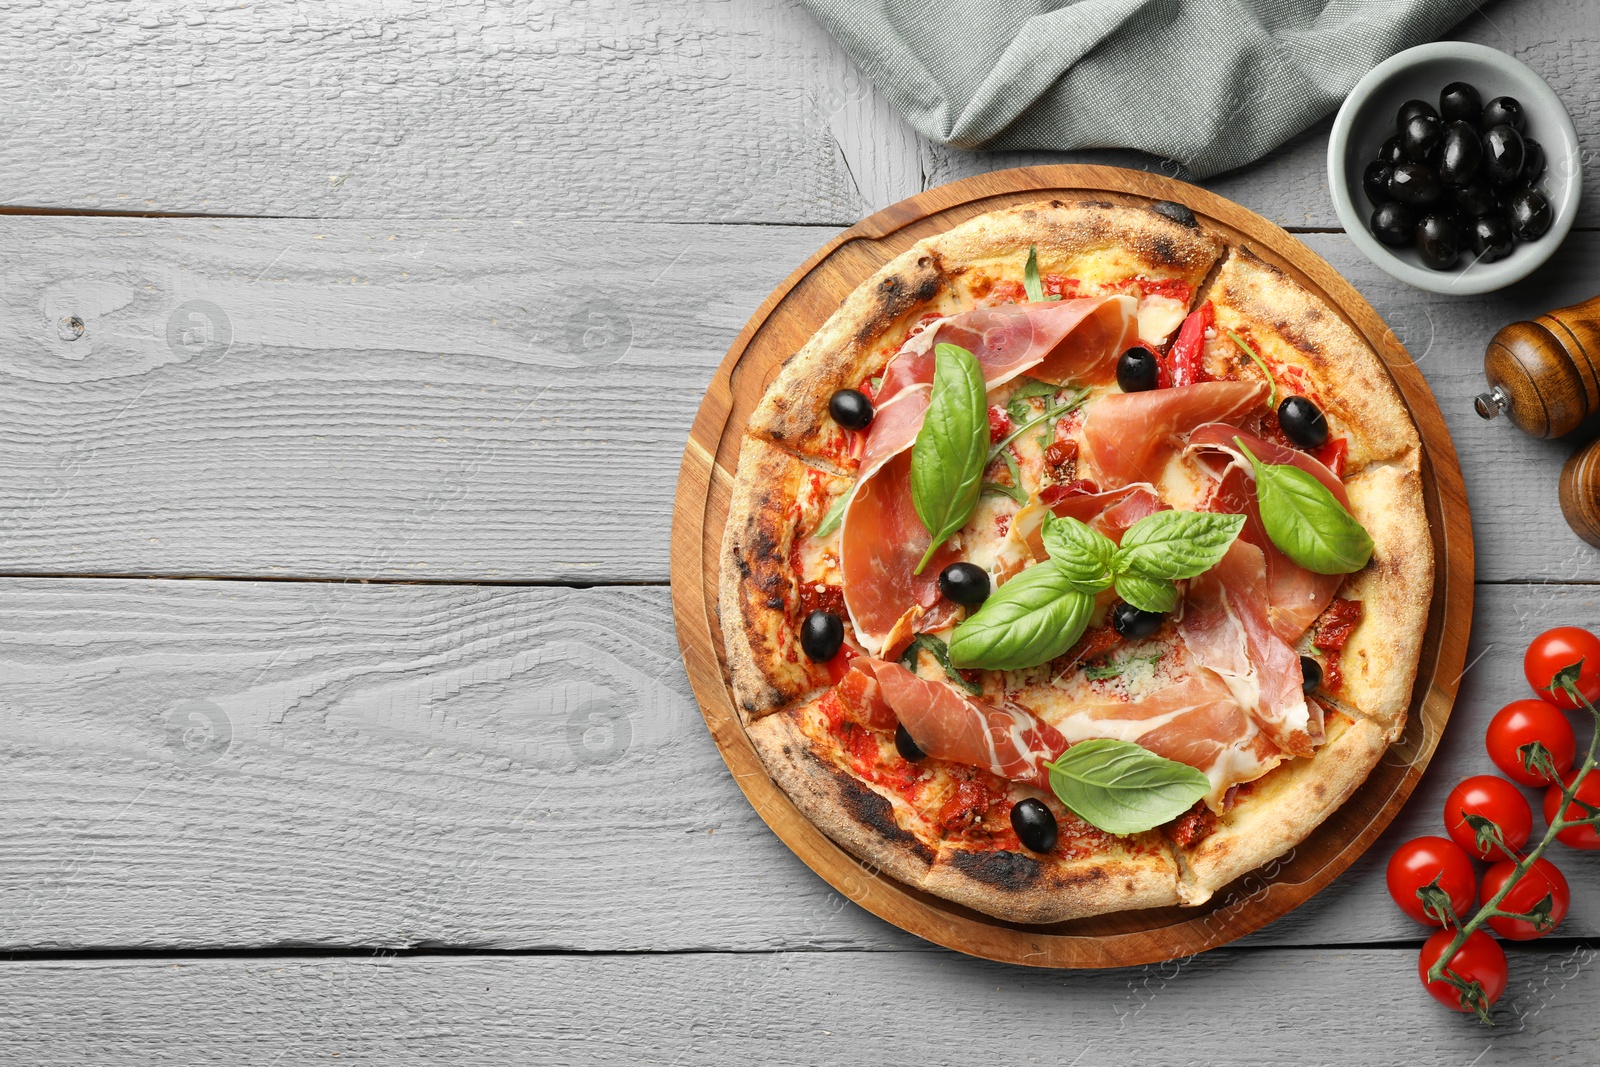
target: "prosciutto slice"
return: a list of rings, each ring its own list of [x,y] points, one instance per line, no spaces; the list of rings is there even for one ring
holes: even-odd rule
[[[1031,784],[1048,791],[1050,787],[1044,762],[1055,759],[1068,747],[1060,733],[1022,708],[998,708],[967,696],[945,683],[923,679],[899,664],[885,661],[856,659],[851,665],[863,664],[874,673],[884,700],[921,750],[931,756],[989,770],[1002,778]]]
[[[1197,662],[1219,676],[1238,704],[1251,714],[1276,746],[1297,756],[1309,756],[1324,737],[1320,708],[1305,701],[1298,654],[1274,631],[1269,621],[1265,565],[1260,549],[1237,539],[1218,564],[1190,582],[1177,632]]]
[[[1268,393],[1264,383],[1219,381],[1132,393],[1115,393],[1102,397],[1089,412],[1083,424],[1083,456],[1098,475],[1099,484],[1114,488],[1137,482],[1158,483],[1173,449],[1177,447],[1176,437],[1206,423],[1235,420],[1258,408]]]
[[[1240,537],[1264,553],[1270,621],[1274,630],[1285,642],[1294,643],[1322,613],[1341,585],[1343,575],[1320,575],[1299,566],[1273,544],[1262,524],[1250,466],[1233,441],[1237,436],[1262,463],[1295,465],[1316,477],[1348,508],[1348,496],[1342,481],[1330,469],[1309,454],[1265,440],[1231,426],[1215,423],[1196,428],[1190,436],[1188,450],[1220,480],[1209,510],[1244,515],[1247,521]]]

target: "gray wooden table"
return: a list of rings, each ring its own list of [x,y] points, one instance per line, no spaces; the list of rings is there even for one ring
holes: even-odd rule
[[[1496,707],[1522,693],[1520,647],[1548,624],[1600,625],[1600,558],[1560,522],[1554,488],[1565,447],[1472,416],[1483,343],[1498,325],[1600,290],[1600,167],[1592,163],[1580,226],[1535,279],[1486,299],[1446,300],[1404,288],[1369,266],[1337,228],[1322,174],[1326,122],[1214,188],[1298,232],[1374,302],[1420,361],[1453,430],[1474,508],[1479,582],[1471,664],[1433,769],[1387,839],[1313,902],[1236,946],[1165,966],[1053,974],[979,962],[919,943],[832,893],[768,832],[733,785],[699,717],[678,657],[667,590],[670,505],[682,442],[712,368],[763,295],[839,227],[921,188],[1000,166],[1071,159],[1162,167],[1128,152],[986,156],[931,146],[909,131],[794,0],[595,0],[588,3],[185,5],[50,1],[0,7],[0,530],[0,1062],[22,1064],[413,1062],[453,1063],[1470,1063],[1595,1062],[1600,862],[1568,862],[1575,906],[1559,936],[1512,952],[1512,983],[1494,1032],[1433,1007],[1414,978],[1420,931],[1387,903],[1381,863],[1398,840],[1437,829],[1440,801],[1456,777],[1487,770],[1481,729]],[[1588,0],[1499,0],[1457,32],[1519,55],[1553,82],[1592,149],[1600,140],[1600,29]]]

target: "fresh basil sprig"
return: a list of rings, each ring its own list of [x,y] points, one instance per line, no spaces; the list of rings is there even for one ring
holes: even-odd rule
[[[1018,670],[1044,663],[1066,652],[1082,636],[1094,608],[1094,595],[1081,589],[1063,569],[1049,560],[1030,567],[1004,583],[985,601],[980,610],[960,623],[952,633],[949,650],[952,663],[959,668],[979,667],[996,670]]]
[[[935,345],[935,369],[929,406],[911,450],[910,483],[913,506],[931,536],[930,545],[913,573],[920,574],[939,547],[968,521],[979,499],[983,471],[987,467],[989,439],[985,379],[980,366],[969,350],[950,344]]]
[[[1369,534],[1318,478],[1294,465],[1262,464],[1239,438],[1233,440],[1252,467],[1262,524],[1271,541],[1297,564],[1316,573],[1330,575],[1352,573],[1367,565],[1375,546]]]
[[[1052,788],[1059,799],[1074,814],[1109,834],[1126,835],[1150,830],[1184,813],[1212,790],[1208,777],[1197,769],[1157,755],[1133,742],[1101,738],[1072,744],[1056,761],[1046,763]]]
[[[931,655],[943,670],[950,681],[976,695],[982,693],[982,686],[968,680],[962,676],[952,663],[947,644],[937,636],[929,633],[922,633],[916,635],[900,658],[900,663],[913,673],[917,673],[920,653],[925,650]]]

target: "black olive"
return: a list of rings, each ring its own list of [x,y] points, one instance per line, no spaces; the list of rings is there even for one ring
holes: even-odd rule
[[[1446,270],[1454,266],[1459,255],[1461,244],[1461,234],[1454,222],[1445,213],[1435,212],[1424,216],[1417,225],[1415,237],[1415,246],[1424,264],[1436,270]]]
[[[1391,164],[1380,160],[1369,163],[1363,174],[1363,188],[1371,204],[1378,205],[1392,200],[1387,187],[1393,169]]]
[[[1422,99],[1412,99],[1403,104],[1397,112],[1396,125],[1397,132],[1403,137],[1404,130],[1411,119],[1418,116],[1439,117],[1438,113],[1432,105]]]
[[[1481,176],[1472,182],[1451,189],[1450,195],[1454,205],[1473,218],[1486,215],[1496,210],[1496,204],[1492,189]]]
[[[1403,161],[1404,156],[1398,136],[1389,138],[1381,147],[1378,156],[1378,161],[1396,164]]]
[[[1286,437],[1294,444],[1304,449],[1317,449],[1327,442],[1329,434],[1329,428],[1324,414],[1312,400],[1302,396],[1290,395],[1281,402],[1278,409],[1278,422]]]
[[[839,390],[832,394],[829,404],[829,413],[835,422],[846,429],[857,431],[865,430],[874,417],[874,408],[870,400],[860,391],[848,388]]]
[[[801,627],[801,646],[807,657],[814,661],[823,662],[830,660],[839,653],[844,637],[844,627],[840,616],[822,610],[814,610],[807,615]]]
[[[1458,81],[1449,84],[1441,91],[1439,111],[1444,121],[1465,121],[1476,126],[1480,120],[1483,108],[1481,96],[1476,88],[1468,83]]]
[[[1319,687],[1323,679],[1324,672],[1322,667],[1318,661],[1308,656],[1300,656],[1300,664],[1303,678],[1302,689],[1304,694],[1309,695]]]
[[[1504,219],[1496,214],[1475,219],[1468,233],[1472,248],[1478,260],[1484,262],[1494,262],[1504,258],[1513,250],[1514,238],[1510,227]]]
[[[980,567],[968,562],[956,562],[945,567],[939,576],[938,582],[941,593],[952,602],[967,606],[974,606],[982,603],[991,593],[991,582],[988,573]]]
[[[1485,174],[1491,183],[1498,186],[1508,186],[1520,177],[1526,158],[1525,145],[1520,133],[1510,125],[1500,123],[1486,131],[1483,136],[1484,159],[1483,164]]]
[[[1111,613],[1111,622],[1113,630],[1125,639],[1136,640],[1147,637],[1155,633],[1167,617],[1165,613],[1144,611],[1126,602],[1117,602]]]
[[[1413,239],[1417,217],[1415,209],[1396,200],[1377,206],[1372,216],[1371,229],[1380,242],[1391,247],[1400,247],[1410,244]]]
[[[1545,169],[1546,163],[1546,157],[1541,144],[1532,138],[1524,137],[1525,162],[1520,177],[1522,183],[1531,185],[1541,177]]]
[[[1444,131],[1442,121],[1435,115],[1419,114],[1411,117],[1401,128],[1400,137],[1402,148],[1407,159],[1420,163],[1429,161],[1434,151],[1441,142]]]
[[[1157,201],[1150,205],[1153,211],[1176,222],[1189,228],[1198,228],[1198,223],[1191,209],[1184,205],[1170,201]]]
[[[1119,386],[1124,392],[1131,393],[1151,390],[1157,388],[1159,376],[1159,360],[1155,353],[1143,346],[1136,346],[1125,351],[1119,358],[1116,375]]]
[[[899,724],[896,729],[895,736],[895,742],[897,750],[902,757],[909,762],[915,763],[920,762],[926,758],[926,753],[920,749],[903,724]]]
[[[1480,120],[1481,129],[1487,130],[1501,124],[1508,125],[1520,133],[1526,127],[1526,118],[1523,107],[1517,99],[1509,96],[1501,96],[1490,100],[1484,106]]]
[[[1434,172],[1423,164],[1415,162],[1404,162],[1396,165],[1390,180],[1390,193],[1396,200],[1416,206],[1428,205],[1438,201],[1444,189]]]
[[[1512,233],[1521,241],[1535,241],[1548,231],[1553,221],[1553,212],[1546,198],[1535,189],[1523,188],[1513,193],[1509,202],[1507,218]]]
[[[1454,122],[1446,128],[1441,147],[1438,168],[1438,177],[1448,185],[1458,186],[1467,184],[1476,176],[1482,159],[1483,149],[1478,132],[1463,122]]]
[[[1026,798],[1013,806],[1011,813],[1011,823],[1021,843],[1032,851],[1046,853],[1054,848],[1058,839],[1058,825],[1055,816],[1042,801],[1032,798]]]

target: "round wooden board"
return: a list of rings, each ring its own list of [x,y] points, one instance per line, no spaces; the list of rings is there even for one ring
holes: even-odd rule
[[[1252,212],[1197,187],[1144,172],[1094,166],[1044,166],[990,173],[933,189],[878,212],[835,237],[769,295],[736,339],[707,390],[685,450],[675,502],[670,570],[675,620],[688,674],[713,737],[741,789],[774,832],[825,881],[872,913],[934,943],[981,957],[1032,966],[1085,968],[1136,965],[1191,955],[1227,943],[1287,913],[1328,884],[1371,844],[1397,813],[1425,769],[1449,715],[1464,663],[1473,602],[1474,558],[1469,512],[1457,458],[1436,402],[1411,358],[1369,304],[1331,267],[1296,238]],[[916,241],[985,211],[1051,197],[1142,203],[1166,199],[1188,205],[1203,224],[1283,269],[1338,310],[1384,359],[1424,441],[1424,493],[1436,551],[1435,590],[1406,732],[1349,800],[1292,852],[1216,893],[1205,906],[1127,912],[1045,926],[1006,923],[918,891],[865,868],[811,824],[768,777],[741,726],[728,690],[717,611],[719,557],[731,486],[746,421],[782,361],[801,347],[855,286]]]

